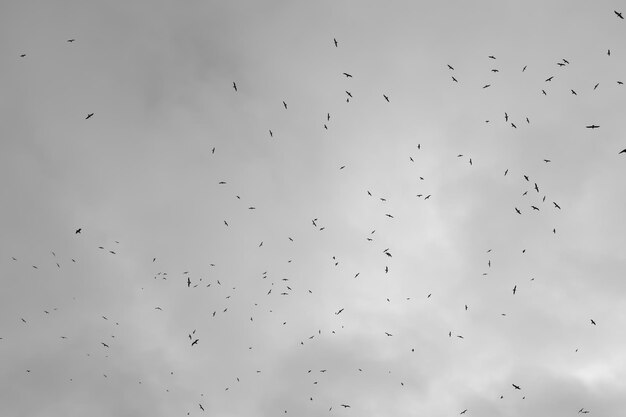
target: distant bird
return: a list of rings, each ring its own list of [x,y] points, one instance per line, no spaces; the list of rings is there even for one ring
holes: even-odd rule
[[[339,315],[343,310],[344,312],[344,308],[342,308],[336,312],[335,311],[335,315]]]
[[[596,90],[599,85],[599,83],[598,83],[594,86],[594,90]]]
[[[491,69],[491,73],[492,72],[496,73],[500,71],[497,69]]]
[[[191,283],[191,281],[189,277],[187,279],[187,284],[188,288],[190,287]]]
[[[607,51],[607,55],[610,56],[611,52],[609,48]]]
[[[193,346],[197,344],[199,340],[200,339],[196,339],[192,342],[191,346]]]
[[[109,345],[105,344],[107,343],[102,342],[101,343],[104,347],[109,348]]]
[[[516,292],[516,287],[517,289],[516,285],[515,285],[512,291],[513,293],[514,296]]]
[[[571,92],[573,95],[577,95],[577,93],[572,89],[571,88]]]
[[[615,11],[613,12],[617,15],[616,16],[623,20],[624,18],[621,12]]]
[[[351,408],[351,406],[346,404],[343,404],[339,405],[345,408]]]
[[[589,320],[591,321],[591,324],[596,325],[596,323],[593,319]]]
[[[89,119],[90,118],[94,115],[94,113],[90,113],[86,116],[85,120]]]
[[[350,78],[354,77],[350,74],[345,72],[342,74],[347,77],[345,78]]]
[[[461,415],[465,414],[468,410],[466,409],[461,412],[460,413]]]
[[[587,125],[586,128],[591,129],[595,129],[601,127],[598,125],[593,124],[591,125]]]
[[[199,404],[199,408],[203,411],[205,411],[202,405],[203,404]]]
[[[82,228],[78,228],[77,230],[76,228],[75,234],[80,234],[82,230]]]
[[[504,113],[505,117],[505,122],[508,122],[508,117],[509,119],[507,112]]]
[[[626,153],[626,149],[623,150],[618,153],[619,154]]]
[[[453,76],[451,77],[453,81],[458,83],[458,80]]]
[[[273,133],[272,130],[269,130],[270,137],[273,137]]]
[[[522,70],[523,73],[526,69],[527,67],[528,66],[524,66]]]
[[[534,210],[539,211],[539,208],[533,205],[531,205],[531,208]]]
[[[518,385],[512,384],[513,387],[517,390],[521,390],[521,389]]]
[[[21,54],[20,57],[22,58],[26,56],[26,54]]]
[[[549,82],[552,81],[553,77],[554,76],[551,76],[545,80],[545,82]]]
[[[482,87],[484,89],[490,87],[490,84],[488,84]]]
[[[555,207],[556,208],[560,210],[562,208],[555,202],[553,202],[553,203]]]
[[[73,39],[69,39],[65,42],[71,43],[75,41],[75,39],[71,38]]]
[[[352,98],[352,96],[350,92],[349,91],[345,91],[347,95],[351,98]]]
[[[335,47],[338,47],[338,42],[335,37],[333,40]]]
[[[542,89],[542,93],[545,95],[547,95],[547,92],[546,94],[545,90]]]
[[[495,61],[496,57],[491,55],[487,58],[494,59]]]
[[[233,87],[236,92],[238,91],[237,88],[237,86],[235,82],[233,82]]]
[[[389,101],[388,95],[387,97],[384,93],[383,95],[384,98],[388,103]]]
[[[287,105],[285,101],[281,102],[283,103],[285,109],[287,109]]]
[[[543,159],[544,162],[547,163],[551,162],[551,160],[547,159]]]

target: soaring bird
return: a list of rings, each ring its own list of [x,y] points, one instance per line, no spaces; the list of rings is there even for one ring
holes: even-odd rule
[[[192,342],[191,346],[193,346],[197,344],[199,340],[200,339],[196,339]]]
[[[77,230],[76,228],[75,234],[80,234],[82,230],[82,228],[78,228]]]
[[[282,101],[283,104],[285,109],[287,109],[287,105],[285,101]]]
[[[518,385],[512,384],[513,387],[517,390],[521,390],[521,389]]]
[[[345,72],[342,74],[347,77],[345,78],[350,78],[354,77],[350,74]]]
[[[389,101],[388,95],[387,97],[384,93],[383,95],[384,98],[388,103]]]
[[[624,18],[621,12],[615,11],[614,12],[618,18],[619,17],[620,19],[624,19]]]
[[[346,404],[343,404],[339,405],[345,408],[351,408],[351,406]]]
[[[352,98],[352,96],[350,92],[349,91],[345,91],[348,96]]]
[[[454,69],[451,65],[447,64],[447,65],[450,70],[454,70]]]
[[[601,127],[598,125],[593,124],[591,125],[587,125],[586,128],[591,129],[595,129]]]
[[[618,153],[619,154],[626,153],[626,149],[623,150]]]
[[[65,42],[67,42],[71,43],[75,41],[75,39],[71,38],[73,39],[69,39]]]
[[[594,90],[596,90],[599,85],[599,83],[598,83],[594,86]]]
[[[513,293],[514,296],[516,292],[516,287],[517,289],[516,285],[515,285],[512,291]]]
[[[545,82],[549,82],[552,81],[553,77],[554,76],[551,76],[545,80]]]
[[[94,113],[90,113],[86,116],[85,120],[89,119],[90,118],[94,115]]]
[[[236,92],[237,92],[237,86],[235,82],[233,82],[233,87]]]
[[[553,202],[553,203],[555,207],[556,208],[560,210],[562,208],[555,202]]]
[[[591,324],[596,325],[596,322],[592,319],[590,319],[591,323]]]
[[[338,47],[338,42],[335,37],[333,40],[335,47]]]

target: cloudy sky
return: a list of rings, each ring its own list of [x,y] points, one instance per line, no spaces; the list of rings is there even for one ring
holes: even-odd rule
[[[6,1],[0,14],[0,56],[0,415],[15,416],[454,416],[614,416],[623,411],[626,388],[626,219],[626,210],[623,114],[626,103],[626,22],[615,13],[626,9],[619,1],[190,1],[25,1]]]

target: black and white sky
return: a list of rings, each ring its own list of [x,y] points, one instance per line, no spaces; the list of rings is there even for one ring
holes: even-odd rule
[[[626,385],[626,194],[622,184],[626,174],[624,119],[626,83],[626,3],[618,1],[327,1],[25,1],[4,1],[0,18],[0,416],[390,416],[615,416],[623,414]]]

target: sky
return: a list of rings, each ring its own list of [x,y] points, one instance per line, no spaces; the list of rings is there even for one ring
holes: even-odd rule
[[[626,101],[626,22],[616,14],[626,10],[618,1],[201,1],[25,1],[4,2],[0,16],[0,301],[0,415],[15,416],[409,416],[616,416],[623,410],[626,387],[626,280],[626,196],[619,185],[626,176],[626,145],[621,118]]]

